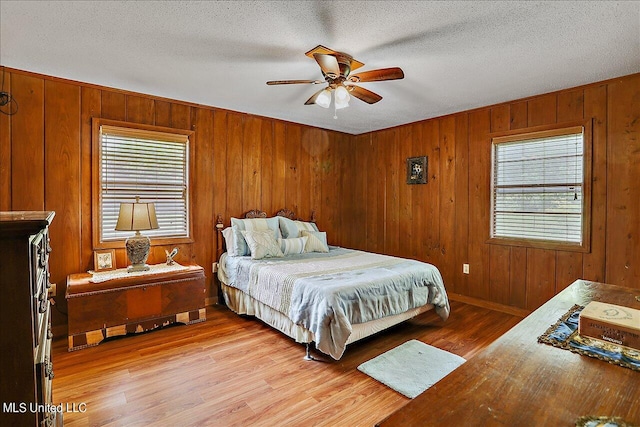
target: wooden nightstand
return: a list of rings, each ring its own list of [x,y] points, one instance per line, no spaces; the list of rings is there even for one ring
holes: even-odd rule
[[[106,338],[116,336],[147,331],[174,323],[190,324],[206,320],[205,301],[205,282],[204,269],[197,265],[192,265],[170,271],[163,271],[162,264],[143,274],[120,277],[97,283],[90,281],[92,275],[87,273],[73,274],[67,277],[66,297],[68,306],[69,351],[97,345]]]

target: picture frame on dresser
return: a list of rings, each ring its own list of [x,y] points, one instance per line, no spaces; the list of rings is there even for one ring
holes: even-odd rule
[[[106,249],[104,250],[98,250],[94,251],[94,271],[97,272],[107,271],[116,269],[116,264],[115,249]]]

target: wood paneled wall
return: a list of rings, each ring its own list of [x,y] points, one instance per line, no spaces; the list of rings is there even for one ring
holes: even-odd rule
[[[59,325],[67,321],[60,313],[66,312],[65,292],[67,274],[93,269],[93,255],[91,218],[91,119],[95,117],[194,130],[195,135],[191,143],[191,171],[193,244],[181,244],[177,262],[195,262],[205,267],[210,298],[218,296],[212,271],[215,254],[215,217],[220,213],[228,224],[230,216],[240,216],[246,211],[257,208],[273,214],[284,206],[309,219],[313,209],[320,225],[334,237],[340,234],[339,193],[345,153],[349,148],[350,135],[244,114],[44,76],[18,70],[6,69],[5,86],[19,103],[18,113],[12,116],[0,115],[0,210],[55,210],[57,214],[51,228],[51,244],[54,250],[51,260],[51,281],[57,284],[58,308],[54,322]],[[173,247],[153,246],[148,262],[156,263],[165,261],[164,250]],[[124,248],[116,252],[117,266],[124,267],[127,263]]]
[[[328,232],[329,243],[428,261],[441,268],[449,293],[527,310],[534,309],[578,277],[640,288],[640,161],[640,74],[355,136],[277,120],[7,69],[4,83],[19,103],[19,112],[11,117],[0,114],[0,210],[56,210],[52,231],[51,281],[57,283],[60,312],[66,311],[64,297],[66,275],[93,268],[91,213],[91,117],[97,117],[195,130],[191,165],[193,244],[180,245],[179,262],[197,262],[206,268],[210,297],[217,296],[210,265],[215,261],[214,224],[217,213],[227,219],[257,207],[271,214],[285,206],[308,218],[315,209],[319,227]],[[585,253],[503,246],[488,244],[490,193],[490,133],[495,132],[593,118],[593,178],[591,252]],[[405,158],[428,155],[428,183],[424,185],[405,184]],[[153,247],[149,262],[163,262],[165,246]],[[117,251],[118,266],[127,264],[124,249]],[[470,275],[462,274],[462,263],[470,263]],[[62,324],[66,320],[59,315],[53,321]]]
[[[423,121],[354,137],[354,152],[348,154],[368,167],[354,169],[356,185],[344,198],[344,223],[354,212],[359,219],[362,233],[344,233],[345,245],[362,249],[425,260],[439,266],[450,293],[531,311],[578,278],[617,284],[640,289],[640,127],[640,73],[618,79]],[[490,211],[491,133],[589,119],[593,122],[592,210],[591,251],[586,253],[489,244]],[[425,185],[406,185],[404,175],[406,157],[427,155],[429,182]],[[463,263],[470,263],[470,275],[462,274]]]

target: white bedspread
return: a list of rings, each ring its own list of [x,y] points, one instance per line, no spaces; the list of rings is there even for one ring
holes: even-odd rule
[[[315,334],[317,348],[338,360],[342,355],[353,324],[361,323],[400,313],[427,304],[433,304],[438,314],[445,320],[449,315],[449,304],[441,274],[435,266],[418,261],[352,250],[332,247],[328,254],[314,253],[270,259],[253,260],[249,257],[226,257],[219,272],[221,280],[231,286],[241,290],[257,300],[286,315],[295,323],[303,326]]]

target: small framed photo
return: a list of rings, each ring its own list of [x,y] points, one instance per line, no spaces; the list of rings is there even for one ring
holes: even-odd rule
[[[111,249],[109,250],[100,250],[94,251],[94,271],[98,272],[103,271],[114,270],[116,267],[115,249]]]
[[[415,157],[407,158],[406,163],[407,166],[406,179],[407,184],[427,184],[428,166],[428,160],[427,156],[421,156],[419,157]]]

